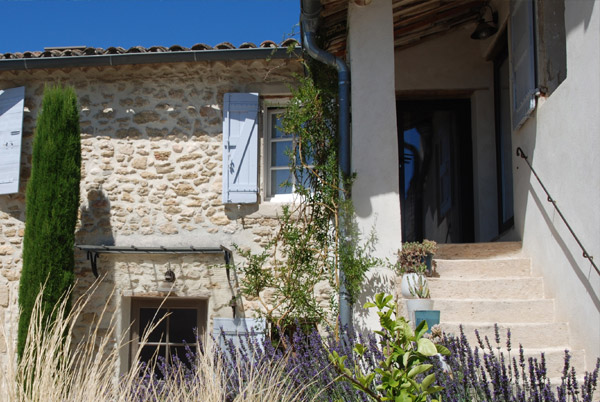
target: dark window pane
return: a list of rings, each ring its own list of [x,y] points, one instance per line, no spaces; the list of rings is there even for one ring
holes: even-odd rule
[[[193,361],[194,363],[196,350],[195,346],[170,346],[170,354],[173,362],[177,362],[177,360],[185,364],[190,368]]]
[[[302,156],[304,160],[304,164],[308,166],[313,166],[314,164],[314,160],[312,156],[313,155],[307,155],[308,151],[304,150],[303,149],[303,154]],[[299,152],[296,155],[296,163],[298,166],[302,164],[301,156]]]
[[[286,133],[282,131],[281,126],[281,120],[283,116],[283,114],[273,114],[271,120],[271,134],[272,138],[278,138],[291,137],[291,135]]]
[[[291,139],[290,141],[272,142],[271,145],[271,166],[276,167],[289,166],[290,162],[290,158],[286,153],[287,150],[291,150],[293,145]]]
[[[164,365],[166,357],[166,346],[159,346],[149,345],[142,348],[140,354],[140,361],[154,368],[150,372],[156,375],[160,378],[164,378],[161,373],[160,366]]]
[[[195,344],[196,340],[195,331],[198,325],[197,320],[197,309],[170,309],[169,332],[169,343],[181,343],[185,341],[189,344]]]
[[[280,194],[292,194],[292,189],[291,185],[282,187],[282,183],[287,181],[291,183],[292,179],[289,170],[275,170],[271,172],[271,195]]]
[[[166,309],[160,309],[157,313],[157,309],[153,308],[140,308],[140,318],[139,335],[141,340],[146,329],[150,327],[152,322],[156,322],[161,319],[162,320],[150,335],[148,338],[148,342],[166,342],[166,332],[167,320],[166,318],[162,319],[166,313]]]
[[[311,176],[311,172],[307,169],[304,169],[296,174],[295,179],[295,183],[296,191],[298,191],[298,187],[302,186],[303,187],[311,192],[312,192]]]

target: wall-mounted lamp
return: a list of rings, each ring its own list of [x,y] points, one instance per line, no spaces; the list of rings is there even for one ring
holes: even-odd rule
[[[169,268],[165,273],[165,281],[168,282],[175,282],[176,278],[174,271],[173,271]]]
[[[486,39],[492,36],[497,33],[498,29],[498,12],[494,11],[488,3],[480,11],[481,15],[475,30],[471,35],[471,39],[480,40]],[[485,21],[486,8],[489,8],[492,17],[492,21]]]
[[[237,299],[234,295],[230,300],[229,305],[232,309],[233,318],[235,319],[236,317]]]

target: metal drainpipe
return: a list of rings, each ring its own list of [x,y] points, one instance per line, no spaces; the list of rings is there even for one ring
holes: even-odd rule
[[[301,12],[302,44],[305,51],[314,59],[337,69],[338,73],[338,90],[339,104],[338,127],[339,143],[338,147],[339,167],[342,178],[348,178],[351,172],[350,157],[349,112],[349,94],[350,76],[348,67],[343,60],[318,47],[315,40],[315,36],[318,25],[318,20],[321,8],[320,0],[301,0]],[[342,270],[339,270],[340,286],[339,292],[340,326],[347,329],[348,333],[353,333],[352,312],[352,307],[345,284],[345,277]],[[347,235],[347,224],[342,213],[340,215],[340,224],[339,242],[345,242]],[[339,198],[343,201],[351,196],[341,189]]]

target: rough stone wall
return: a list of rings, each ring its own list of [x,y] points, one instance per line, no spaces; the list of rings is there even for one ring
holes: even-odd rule
[[[265,100],[287,95],[295,73],[303,71],[299,63],[287,60],[181,63],[110,67],[0,72],[0,88],[26,86],[20,193],[0,196],[0,318],[9,334],[16,334],[18,288],[25,217],[25,187],[30,174],[33,134],[45,83],[60,83],[74,86],[79,99],[82,142],[81,218],[77,228],[77,243],[93,245],[180,246],[210,247],[235,244],[256,250],[274,231],[277,206],[263,202],[248,206],[223,205],[221,201],[222,181],[222,114],[223,94],[227,92],[258,92]],[[208,329],[214,317],[232,317],[232,310],[229,304],[233,294],[228,281],[222,255],[125,255],[103,254],[98,258],[98,270],[104,279],[77,329],[79,335],[95,320],[114,288],[108,310],[121,316],[121,327],[127,329],[129,297],[166,295],[170,289],[173,295],[208,299]],[[76,251],[77,294],[84,292],[94,281],[85,252]],[[164,279],[164,273],[169,267],[175,272],[177,279],[172,289]]]

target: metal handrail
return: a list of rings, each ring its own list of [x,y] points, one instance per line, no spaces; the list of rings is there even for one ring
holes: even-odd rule
[[[583,257],[589,260],[592,265],[598,274],[600,275],[600,270],[593,260],[593,256],[589,255],[589,254],[569,224],[559,208],[556,204],[556,202],[551,196],[536,172],[528,161],[528,157],[519,146],[516,151],[516,155],[524,159],[527,164],[541,186],[547,196],[547,201],[553,204],[554,207],[577,243],[581,249]]]

